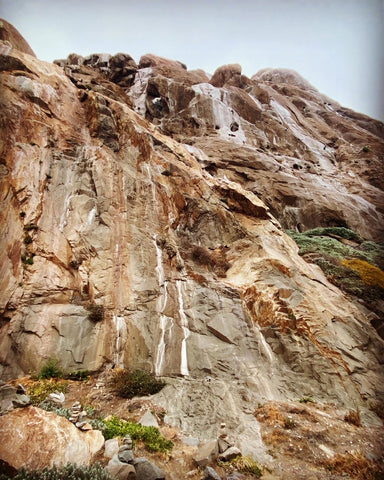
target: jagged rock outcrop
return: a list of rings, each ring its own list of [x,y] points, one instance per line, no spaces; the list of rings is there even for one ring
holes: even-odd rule
[[[128,54],[90,56],[89,61],[74,55],[56,65],[40,61],[15,45],[1,44],[1,181],[0,218],[5,234],[1,236],[1,292],[0,373],[4,380],[39,369],[46,357],[57,356],[65,370],[94,369],[128,366],[142,368],[167,378],[168,386],[154,397],[167,411],[166,420],[205,440],[215,437],[219,423],[224,419],[242,452],[263,453],[258,420],[252,414],[258,402],[310,397],[364,410],[367,401],[384,398],[383,367],[383,341],[370,323],[369,310],[328,282],[319,268],[304,261],[283,228],[306,229],[316,226],[349,226],[367,239],[380,240],[383,234],[383,124],[341,107],[292,74],[265,72],[252,80],[242,76],[238,67],[221,69],[210,81],[202,71],[192,75],[182,64],[147,55],[137,66]]]

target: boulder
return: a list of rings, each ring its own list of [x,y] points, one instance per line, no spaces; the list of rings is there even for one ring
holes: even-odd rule
[[[146,427],[152,426],[158,428],[159,428],[159,425],[154,415],[148,410],[146,412],[141,418],[138,423],[142,424],[144,426],[148,426]]]
[[[228,440],[227,438],[219,438],[218,441],[219,453],[223,453],[224,452],[232,446]]]
[[[0,19],[0,41],[6,42],[10,44],[14,48],[24,53],[26,53],[35,57],[35,54],[27,42],[24,38],[15,27],[3,19]]]
[[[126,463],[132,463],[134,458],[133,452],[132,449],[128,448],[124,445],[121,447],[120,448],[118,454],[118,458],[121,462]]]
[[[222,480],[222,477],[211,467],[206,467],[204,471],[204,480]]]
[[[136,471],[136,480],[162,480],[166,478],[164,472],[158,467],[144,457],[140,457],[135,459],[133,463]]]
[[[58,406],[63,406],[63,405],[65,401],[65,396],[63,392],[55,392],[50,394],[49,394],[46,400]]]
[[[202,467],[206,466],[213,460],[217,457],[219,452],[218,448],[218,444],[217,440],[212,440],[207,442],[201,446],[199,448],[193,457],[193,459],[198,466]]]
[[[100,431],[94,430],[87,432],[82,432],[65,418],[32,406],[16,410],[0,417],[0,459],[16,469],[23,467],[34,469],[48,467],[61,464],[72,463],[89,465],[94,455],[101,450],[104,444],[104,438]]]
[[[228,64],[217,68],[212,77],[209,83],[216,87],[223,87],[228,81],[234,77],[240,77],[241,75],[242,67],[238,64]]]
[[[233,459],[240,455],[241,455],[241,451],[237,448],[238,447],[232,446],[219,455],[219,459],[225,462]]]
[[[0,385],[0,414],[6,413],[16,408],[24,407],[31,403],[29,396],[23,393],[16,393],[19,391],[11,385],[7,384]]]
[[[113,438],[105,441],[104,448],[104,456],[111,459],[115,455],[118,453],[119,449],[119,442],[117,437]]]
[[[116,454],[110,461],[106,467],[106,469],[111,475],[116,477],[120,480],[132,480],[137,478],[135,468],[133,465],[119,461]]]

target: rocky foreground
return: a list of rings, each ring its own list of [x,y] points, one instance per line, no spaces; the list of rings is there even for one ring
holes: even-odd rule
[[[322,94],[294,71],[266,69],[247,79],[238,64],[221,67],[211,77],[201,70],[189,71],[182,63],[145,54],[137,64],[129,54],[94,54],[84,58],[75,54],[51,64],[37,59],[24,39],[4,20],[0,27],[1,108],[0,113],[1,183],[0,376],[5,382],[39,371],[48,358],[57,358],[65,371],[108,372],[118,367],[141,368],[164,380],[167,386],[150,400],[165,411],[165,423],[202,443],[215,439],[223,421],[240,451],[265,464],[275,465],[274,478],[298,478],[298,470],[314,466],[304,452],[314,451],[313,437],[330,459],[339,453],[336,444],[379,462],[382,422],[372,408],[384,402],[383,348],[384,288],[382,265],[366,256],[382,245],[384,226],[383,161],[384,123],[344,108]],[[357,236],[351,259],[367,262],[374,275],[364,275],[350,263],[346,275],[357,276],[375,291],[369,298],[356,290],[343,291],[334,278],[298,255],[298,246],[285,229],[302,233],[318,227],[333,227]],[[265,424],[269,414],[255,411],[266,404],[278,409],[271,426],[285,430],[276,447]],[[302,428],[300,442],[293,441],[284,423],[289,416]],[[351,411],[360,412],[362,427],[345,425],[344,416]],[[316,465],[312,478],[338,478],[320,468]],[[351,447],[341,439],[343,427],[355,436]],[[281,455],[293,458],[292,469],[275,458]],[[314,399],[298,412],[299,399]],[[333,241],[344,245],[347,239],[333,234]],[[371,447],[366,432],[375,432]],[[330,445],[323,437],[334,431]],[[325,429],[316,434],[316,421]]]

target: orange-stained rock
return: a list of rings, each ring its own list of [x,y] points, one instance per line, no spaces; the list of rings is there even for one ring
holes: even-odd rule
[[[35,57],[35,54],[27,42],[17,29],[12,25],[4,19],[0,19],[0,41],[1,41],[24,53],[31,55]],[[1,50],[1,45],[0,48],[0,53],[2,53]]]
[[[186,65],[178,61],[171,60],[163,57],[156,56],[152,54],[147,54],[140,57],[139,69],[150,67],[157,74],[163,75],[164,77],[169,78],[177,82],[185,83],[187,85],[191,85],[208,81],[208,75],[201,69],[188,71]]]
[[[223,87],[229,80],[233,80],[235,78],[240,78],[242,70],[242,67],[238,64],[228,64],[230,65],[225,65],[217,68],[212,77],[209,83],[216,87]]]
[[[70,463],[89,465],[93,456],[103,448],[104,438],[100,431],[96,430],[83,432],[77,428],[65,418],[38,408],[32,406],[20,409],[0,417],[0,459],[17,469],[23,467],[31,469],[35,469]]]

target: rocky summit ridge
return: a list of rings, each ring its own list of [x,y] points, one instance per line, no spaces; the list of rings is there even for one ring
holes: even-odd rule
[[[189,71],[183,63],[147,54],[138,63],[126,53],[81,55],[73,54],[52,64],[37,59],[24,39],[3,20],[0,27],[1,108],[0,113],[1,185],[0,376],[5,381],[37,371],[48,358],[57,357],[65,370],[101,371],[119,367],[140,368],[165,379],[167,386],[152,399],[166,411],[166,422],[204,440],[213,438],[223,420],[242,452],[263,459],[268,457],[254,409],[267,401],[293,401],[306,397],[361,411],[363,421],[374,423],[379,420],[368,408],[369,402],[384,402],[383,298],[371,303],[342,291],[318,266],[303,259],[287,229],[302,233],[318,227],[346,228],[373,245],[384,241],[384,123],[344,108],[315,89],[295,71],[266,68],[248,79],[237,64],[220,67],[211,76],[200,70]]]

